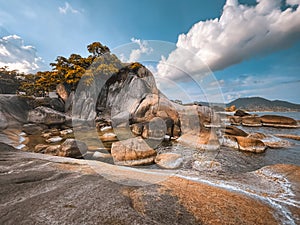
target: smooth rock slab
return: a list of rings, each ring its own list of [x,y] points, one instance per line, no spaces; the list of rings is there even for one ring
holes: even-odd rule
[[[155,158],[155,162],[160,168],[167,169],[175,169],[179,168],[182,164],[183,163],[183,159],[181,155],[180,154],[172,153],[163,153],[159,155]]]
[[[111,152],[115,165],[133,166],[149,164],[153,163],[156,156],[156,151],[149,146],[142,138],[138,137],[137,138],[133,138],[122,141],[116,142],[112,144]]]
[[[298,125],[297,121],[291,118],[283,116],[273,115],[263,115],[265,116],[261,116],[260,118],[263,125],[264,126],[268,126],[282,128],[297,128],[298,126]]]

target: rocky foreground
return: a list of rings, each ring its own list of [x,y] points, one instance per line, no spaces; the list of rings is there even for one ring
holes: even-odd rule
[[[260,133],[248,133],[235,126],[256,127],[261,126],[278,128],[287,127],[293,129],[299,128],[299,121],[284,117],[250,115],[242,111],[237,111],[235,115],[228,118],[231,126],[223,123],[219,115],[209,107],[197,105],[185,106],[172,102],[157,89],[153,74],[140,64],[131,64],[102,82],[103,88],[98,91],[96,86],[92,91],[82,88],[70,92],[62,85],[58,86],[57,91],[60,97],[56,99],[36,99],[17,96],[0,98],[0,219],[0,224],[173,224],[298,224],[300,215],[299,182],[300,168],[295,165],[276,165],[262,168],[253,172],[241,173],[234,176],[210,177],[205,175],[206,168],[222,167],[221,163],[215,160],[222,146],[227,151],[242,151],[248,154],[264,153],[268,148],[286,148],[292,144],[285,138],[292,138],[297,140],[298,136],[273,135]],[[201,153],[208,153],[208,158],[202,157]],[[171,152],[173,145],[176,152]],[[24,150],[18,152],[15,148]]]
[[[1,187],[0,192],[0,224],[7,224],[159,224],[298,224],[300,220],[300,206],[299,202],[300,186],[300,168],[296,166],[282,165],[267,167],[252,173],[243,174],[243,179],[239,178],[239,184],[233,179],[222,182],[211,180],[198,180],[178,174],[171,176],[164,173],[157,173],[154,177],[162,177],[161,181],[153,180],[149,172],[138,175],[136,170],[127,171],[126,183],[140,179],[144,181],[136,185],[127,185],[120,177],[112,182],[98,173],[96,168],[108,165],[100,162],[92,166],[85,160],[57,157],[18,151],[4,144],[0,144],[1,173],[0,178]],[[256,179],[257,186],[250,184]]]

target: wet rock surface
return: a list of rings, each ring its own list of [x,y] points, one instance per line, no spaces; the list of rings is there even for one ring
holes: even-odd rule
[[[144,186],[129,186],[110,181],[99,174],[83,160],[70,159],[17,151],[6,145],[0,143],[0,175],[1,190],[0,195],[0,224],[7,224],[142,224],[252,224],[298,224],[300,215],[299,194],[299,167],[290,165],[279,165],[267,167],[254,172],[242,174],[234,179],[221,180],[203,180],[200,175],[199,181],[188,179],[183,176],[167,177],[161,182]],[[147,173],[141,173],[140,178],[147,180]],[[124,174],[129,175],[136,172],[124,170]],[[105,164],[99,164],[100,171],[105,169]]]
[[[180,154],[172,153],[165,153],[157,155],[155,159],[155,163],[161,168],[166,169],[175,169],[179,168],[182,164],[183,163],[183,159],[181,155]]]
[[[153,163],[156,156],[157,152],[153,149],[141,138],[137,137],[138,138],[133,138],[122,141],[116,142],[112,144],[111,153],[115,164],[120,165],[130,166],[145,165]]]

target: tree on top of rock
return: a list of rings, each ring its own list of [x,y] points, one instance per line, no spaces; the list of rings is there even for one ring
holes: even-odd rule
[[[88,51],[92,54],[93,54],[94,57],[97,57],[107,53],[110,53],[110,49],[107,46],[103,45],[99,42],[95,42],[87,46]]]
[[[35,93],[36,94],[41,95],[40,92],[49,92],[55,90],[55,88],[59,83],[66,84],[70,86],[72,90],[75,90],[80,80],[83,79],[83,81],[86,86],[90,86],[94,81],[95,76],[107,75],[111,75],[118,72],[124,65],[117,57],[115,54],[111,54],[110,50],[107,46],[103,45],[99,42],[95,42],[87,46],[88,51],[92,54],[87,57],[83,57],[77,54],[72,54],[67,58],[62,56],[58,56],[54,62],[49,64],[52,66],[52,71],[37,72],[35,79],[31,77],[24,81],[24,84],[22,90],[26,89],[31,90],[29,94]],[[39,90],[35,92],[34,89],[38,89]]]

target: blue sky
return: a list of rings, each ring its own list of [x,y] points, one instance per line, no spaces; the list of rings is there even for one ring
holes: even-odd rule
[[[292,0],[282,1],[280,7],[276,4],[281,0],[262,0],[258,7],[255,0],[227,0],[191,0],[187,1],[165,0],[142,0],[136,1],[112,0],[108,1],[84,0],[65,1],[57,0],[8,0],[0,0],[0,36],[4,37],[8,34],[20,36],[17,42],[17,37],[1,40],[2,45],[8,44],[1,54],[7,58],[0,57],[0,65],[12,63],[7,60],[8,53],[15,54],[19,52],[26,52],[19,55],[21,62],[28,60],[29,64],[43,69],[59,55],[68,56],[72,53],[78,53],[84,56],[87,55],[86,46],[94,41],[99,41],[113,49],[130,42],[135,42],[139,48],[143,46],[137,41],[150,40],[155,40],[171,42],[182,48],[191,51],[207,64],[211,71],[211,75],[219,81],[217,87],[220,88],[225,102],[241,97],[262,96],[273,100],[278,99],[300,103],[300,76],[299,72],[300,44],[300,32],[297,20],[299,18],[298,0]],[[166,54],[166,62],[182,66],[189,73],[199,67],[192,62],[187,69],[184,63],[188,59],[173,59]],[[195,91],[195,87],[189,87],[193,91],[186,93],[194,100],[204,100],[202,94],[205,90]],[[189,82],[184,82],[184,77],[175,77],[171,75],[167,78],[176,82],[187,90],[189,86]],[[238,21],[237,16],[247,17],[252,18],[258,18],[253,23],[245,22],[245,26],[240,25],[245,21]],[[287,8],[291,8],[290,17],[284,16],[283,11]],[[272,31],[263,37],[264,26]],[[275,21],[272,17],[281,18]],[[217,36],[221,41],[215,41]],[[274,30],[270,29],[271,22]],[[243,46],[249,45],[248,50]],[[271,16],[265,18],[266,13]],[[19,47],[16,51],[13,46]],[[213,22],[217,17],[218,21]],[[13,59],[17,60],[15,55]]]

